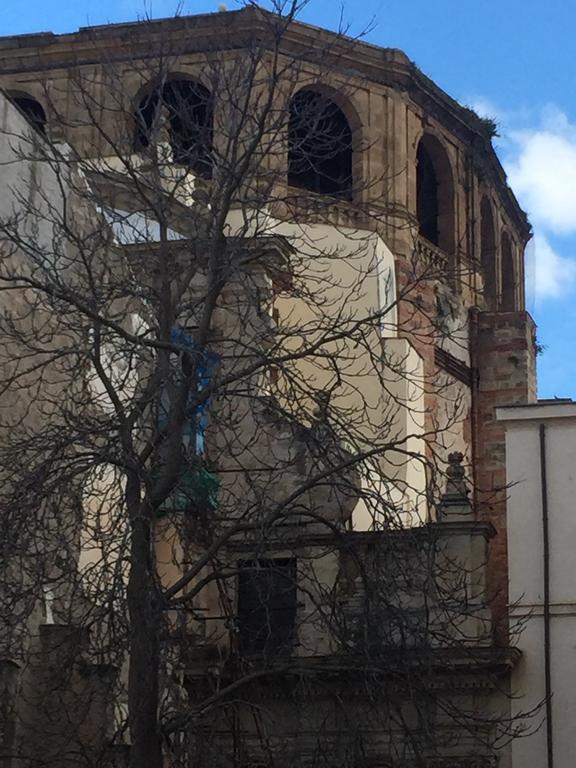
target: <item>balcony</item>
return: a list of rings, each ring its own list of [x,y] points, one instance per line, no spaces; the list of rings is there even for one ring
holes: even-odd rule
[[[423,237],[419,236],[416,241],[415,251],[419,259],[426,267],[442,273],[447,273],[449,268],[449,256],[441,249]]]

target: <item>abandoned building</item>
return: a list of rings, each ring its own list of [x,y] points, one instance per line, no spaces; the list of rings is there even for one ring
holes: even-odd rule
[[[238,11],[0,39],[0,175],[6,192],[0,202],[0,253],[7,253],[0,280],[7,281],[22,250],[49,279],[56,313],[68,297],[60,281],[76,273],[70,252],[109,260],[92,283],[118,286],[84,313],[110,312],[106,333],[123,335],[135,360],[137,344],[148,354],[161,253],[172,259],[171,281],[196,270],[166,343],[181,351],[174,392],[193,368],[200,396],[181,438],[192,466],[157,507],[154,526],[155,572],[168,599],[162,749],[166,766],[337,766],[479,768],[512,766],[509,741],[524,725],[510,715],[510,675],[521,654],[509,635],[505,436],[494,409],[536,400],[534,324],[524,306],[524,248],[532,233],[491,144],[491,126],[445,94],[398,49],[383,49],[251,7]],[[12,644],[0,645],[0,764],[9,768],[42,765],[123,765],[131,748],[123,696],[127,664],[105,645],[112,614],[101,632],[92,618],[90,590],[117,576],[119,556],[110,541],[126,527],[101,524],[107,535],[93,538],[76,528],[69,548],[76,589],[62,587],[66,573],[39,587],[23,633],[10,626]],[[92,386],[86,421],[121,412],[151,358],[143,354],[132,379],[110,341],[106,360],[125,373],[107,378],[101,358],[82,367],[83,376],[116,382],[117,391]],[[143,406],[134,422],[142,434],[171,429],[175,396],[163,379],[157,417],[146,424]],[[115,515],[106,486],[114,474],[101,471],[84,498],[90,530],[94,515]],[[225,253],[227,270],[207,324],[203,322],[213,253]],[[52,415],[20,405],[30,391],[17,386],[9,407],[22,410],[26,434],[37,434]],[[66,268],[33,253],[24,235],[51,254],[68,238]],[[81,235],[44,226],[63,207]],[[0,304],[12,332],[20,298]],[[210,347],[192,367],[205,324]],[[282,523],[269,529],[266,514],[278,507]],[[62,374],[67,397],[81,397]],[[64,667],[69,674],[64,685],[54,683]],[[238,174],[234,196],[223,193]],[[0,438],[6,456],[12,435]]]

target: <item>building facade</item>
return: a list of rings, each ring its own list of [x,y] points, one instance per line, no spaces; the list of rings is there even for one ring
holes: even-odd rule
[[[266,657],[264,680],[249,685],[240,704],[202,718],[193,734],[166,735],[166,759],[187,759],[191,765],[298,765],[509,765],[510,752],[492,750],[495,732],[508,715],[506,687],[518,654],[508,643],[506,480],[503,425],[495,419],[495,407],[529,403],[535,399],[535,335],[524,304],[524,247],[531,233],[491,145],[491,126],[452,100],[398,50],[379,48],[249,8],[235,12],[0,39],[0,87],[6,92],[3,155],[20,168],[26,153],[13,153],[11,122],[27,118],[41,145],[68,147],[85,180],[84,204],[111,241],[147,301],[115,297],[114,318],[130,314],[130,334],[147,318],[163,247],[173,260],[175,279],[193,264],[196,272],[173,343],[194,351],[206,304],[217,214],[229,272],[207,329],[222,381],[232,381],[239,366],[256,365],[244,391],[228,390],[210,405],[210,418],[197,405],[185,447],[210,457],[210,474],[219,481],[219,526],[297,495],[291,519],[279,534],[230,539],[221,550],[219,567],[234,563],[236,573],[220,579],[209,562],[184,584],[187,569],[206,558],[211,502],[171,494],[157,523],[155,553],[161,584],[193,607],[171,613],[172,625],[187,633],[188,659],[175,663],[173,698],[185,698],[192,708],[254,673],[253,657]],[[77,559],[87,568],[106,548],[101,542],[83,548]],[[182,505],[196,509],[194,533],[181,529]],[[334,470],[358,452],[368,458],[356,472]],[[394,588],[381,581],[374,595],[366,586],[387,571],[394,573]],[[208,357],[199,378],[209,390],[212,376]],[[457,729],[457,715],[465,711],[475,727]],[[98,509],[105,492],[96,484],[90,500]],[[325,485],[309,479],[324,473],[339,476]],[[365,683],[371,657],[378,658],[370,686]],[[405,693],[418,680],[418,702]],[[343,712],[330,703],[345,697]],[[241,179],[228,196],[235,173]]]
[[[520,640],[523,656],[512,677],[513,707],[514,712],[540,708],[536,727],[512,745],[512,765],[520,766],[530,762],[544,766],[568,767],[571,763],[571,717],[575,704],[570,661],[573,648],[574,626],[574,605],[572,584],[574,524],[571,506],[575,441],[575,406],[570,400],[552,400],[521,406],[498,409],[497,416],[506,429],[506,453],[508,492],[508,533],[510,545],[509,583],[510,595],[510,621],[524,625]]]

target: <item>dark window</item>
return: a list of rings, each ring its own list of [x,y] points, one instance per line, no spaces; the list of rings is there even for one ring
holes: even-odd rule
[[[240,572],[238,582],[238,621],[240,649],[243,654],[261,654],[272,655],[290,652],[294,642],[297,599],[296,572],[296,561],[292,559],[259,559],[240,563]]]
[[[417,154],[417,215],[419,226],[419,234],[435,245],[439,245],[439,221],[438,182],[433,162],[422,142],[419,143]]]
[[[12,101],[20,110],[25,116],[31,125],[44,135],[46,131],[46,115],[42,105],[32,97],[15,95],[10,97]]]
[[[416,157],[416,211],[419,235],[440,248],[447,254],[453,255],[455,251],[455,226],[454,187],[452,169],[447,153],[441,141],[431,134],[424,134],[418,145]]]
[[[352,133],[348,122],[343,112],[333,101],[311,90],[301,90],[291,99],[290,106],[288,141],[288,181],[290,185],[323,194],[333,195],[347,199],[352,198]]]
[[[495,243],[495,230],[491,204],[485,196],[481,203],[481,263],[484,281],[484,294],[486,305],[489,309],[495,309],[495,305],[497,289],[496,250]]]
[[[502,289],[501,302],[501,311],[514,311],[516,308],[516,281],[515,268],[512,250],[511,240],[506,232],[502,233],[501,248]]]
[[[210,178],[212,167],[212,136],[213,132],[212,101],[210,92],[198,83],[190,80],[168,80],[160,90],[154,90],[141,101],[136,114],[136,124],[135,147],[138,152],[149,145],[151,129],[160,112],[164,108],[168,116],[170,139],[175,162],[188,166],[201,177]]]

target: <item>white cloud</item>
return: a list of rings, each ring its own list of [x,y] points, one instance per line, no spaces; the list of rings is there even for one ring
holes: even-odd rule
[[[576,262],[559,255],[542,232],[536,231],[526,250],[526,292],[528,301],[533,300],[537,303],[541,300],[560,297],[573,289],[576,283]]]
[[[497,149],[502,156],[510,184],[535,226],[541,230],[551,234],[562,235],[576,234],[576,123],[572,123],[564,112],[552,104],[536,113],[525,108],[504,110],[481,96],[472,100],[473,107],[478,114],[494,118],[498,124],[500,139],[496,140]]]
[[[474,107],[479,114],[494,117],[497,121],[501,137],[497,142],[497,148],[502,157],[510,185],[534,226],[535,234],[526,251],[526,288],[528,300],[537,302],[565,296],[576,288],[576,260],[563,256],[562,252],[576,252],[576,127],[562,111],[552,105],[536,113],[527,109],[503,110],[484,99],[474,99]]]
[[[511,186],[529,212],[534,224],[556,234],[576,234],[576,127],[570,125],[564,115],[557,114],[544,127],[535,130],[513,131],[509,134],[512,145],[509,149],[512,156],[505,164]]]

